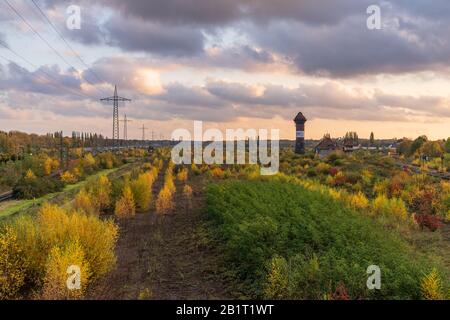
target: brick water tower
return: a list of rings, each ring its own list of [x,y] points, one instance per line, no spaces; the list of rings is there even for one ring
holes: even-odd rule
[[[304,140],[305,136],[304,131],[305,133],[305,123],[307,120],[300,111],[294,119],[294,121],[296,125],[296,138],[295,149],[295,153],[300,154],[304,154],[305,152],[305,145]]]

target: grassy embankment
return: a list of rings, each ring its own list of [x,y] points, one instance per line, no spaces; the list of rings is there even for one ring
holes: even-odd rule
[[[228,181],[223,183],[210,185],[207,192],[207,201],[208,215],[212,219],[214,232],[222,242],[232,270],[240,281],[244,283],[244,291],[247,297],[293,299],[334,299],[339,298],[362,299],[422,299],[421,286],[424,276],[429,274],[435,266],[443,279],[448,279],[448,271],[432,257],[416,252],[401,235],[387,229],[370,216],[352,210],[323,193],[308,190],[301,186],[277,181]],[[371,265],[378,265],[381,270],[381,290],[368,290],[366,284],[368,276],[366,270]],[[448,280],[443,280],[442,294],[446,296],[448,289]]]
[[[0,220],[14,215],[28,212],[40,207],[44,202],[65,202],[56,200],[58,199],[62,199],[66,200],[70,197],[75,195],[89,180],[95,179],[102,175],[109,175],[117,171],[128,167],[133,165],[133,163],[129,163],[119,167],[111,169],[105,169],[95,173],[84,180],[77,183],[73,184],[66,185],[62,191],[60,192],[48,194],[42,197],[36,199],[22,200],[13,200],[0,203]]]

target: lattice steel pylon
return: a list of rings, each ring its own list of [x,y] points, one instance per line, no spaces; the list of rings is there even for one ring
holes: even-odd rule
[[[117,85],[115,85],[114,95],[115,96],[106,98],[100,99],[100,101],[105,101],[109,102],[112,101],[113,103],[113,129],[112,142],[112,146],[114,150],[118,148],[120,136],[119,135],[119,117],[118,108],[119,110],[118,102],[120,101],[124,102],[127,101],[131,101],[131,99],[124,98],[117,95]]]
[[[149,129],[143,124],[141,128],[140,128],[142,131],[142,142],[146,141],[145,140],[145,130]]]
[[[127,133],[127,124],[128,122],[132,122],[132,120],[128,120],[127,117],[126,113],[123,120],[119,120],[120,122],[124,122],[124,127],[123,138],[125,142],[126,144],[128,140]]]

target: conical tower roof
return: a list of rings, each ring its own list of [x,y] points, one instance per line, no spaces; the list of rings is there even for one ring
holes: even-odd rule
[[[307,120],[301,112],[300,111],[294,119],[294,122],[306,122]]]

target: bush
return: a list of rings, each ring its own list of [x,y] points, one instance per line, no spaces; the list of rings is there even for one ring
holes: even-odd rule
[[[112,184],[111,183],[106,175],[101,175],[96,179],[88,183],[86,187],[91,197],[95,199],[97,207],[101,211],[108,209],[111,203]]]
[[[186,184],[183,188],[183,195],[186,201],[187,205],[187,209],[191,209],[192,207],[192,198],[193,192],[192,187]]]
[[[276,256],[271,259],[268,273],[267,278],[265,282],[264,293],[265,298],[270,299],[282,299],[288,297],[289,280],[288,277],[288,267],[287,263],[285,259],[281,257]]]
[[[66,171],[62,173],[60,177],[61,181],[67,184],[72,184],[77,182],[77,178],[71,172],[67,171]]]
[[[133,194],[129,185],[125,185],[123,189],[122,196],[116,203],[115,210],[115,215],[119,218],[124,218],[133,217],[135,214],[135,204]]]
[[[441,280],[439,275],[436,269],[434,269],[422,279],[421,284],[421,290],[423,299],[428,300],[443,300],[444,298],[443,290]]]
[[[186,184],[183,188],[183,194],[186,199],[191,199],[192,197],[193,191],[191,186]]]
[[[166,186],[164,186],[160,191],[157,198],[156,203],[156,212],[159,214],[166,214],[170,212],[174,207],[174,205],[172,197],[172,191]]]
[[[201,174],[202,173],[201,171],[195,163],[192,163],[191,166],[191,170],[193,174],[197,176]]]
[[[374,212],[379,215],[394,216],[402,220],[406,220],[408,215],[407,210],[405,204],[402,199],[394,198],[390,199],[383,195],[379,195],[372,203],[372,207]]]
[[[13,189],[14,196],[18,198],[25,199],[29,199],[38,198],[43,196],[49,193],[53,193],[62,190],[63,186],[64,186],[62,182],[57,179],[51,177],[47,177],[35,178],[31,180],[25,177],[21,179]]]
[[[26,267],[23,250],[19,246],[16,233],[12,228],[7,226],[2,231],[0,235],[0,299],[8,299],[16,297],[23,285],[25,280],[25,271]]]
[[[361,209],[359,210],[366,209],[369,205],[369,201],[366,197],[362,192],[358,192],[357,194],[353,194],[349,195],[348,202],[349,206],[355,209]]]
[[[87,214],[97,214],[99,213],[99,209],[96,200],[83,188],[76,196],[74,200],[74,209],[81,212],[81,211]]]
[[[283,181],[278,176],[264,181],[230,181],[210,185],[207,190],[207,213],[213,223],[214,233],[223,246],[230,267],[241,281],[246,294],[252,297],[265,297],[268,292],[275,292],[267,296],[277,297],[280,288],[285,287],[283,278],[289,279],[284,298],[291,299],[322,299],[341,283],[345,284],[346,294],[341,296],[363,299],[371,298],[382,299],[417,299],[421,297],[420,281],[424,271],[430,269],[430,262],[420,255],[400,236],[386,229],[371,217],[357,213],[338,202],[325,192],[309,190],[302,186]],[[366,284],[367,279],[366,268],[375,262],[383,271],[383,285],[380,290],[368,290]],[[283,274],[283,264],[278,262],[271,264],[273,257],[283,257],[289,267],[287,275]],[[438,263],[433,266],[444,269]]]
[[[149,210],[152,194],[152,188],[153,178],[151,172],[145,172],[147,173],[140,174],[136,180],[131,183],[131,187],[136,205],[137,209],[142,212]]]
[[[329,172],[331,168],[331,166],[323,162],[320,162],[316,167],[316,171],[321,174],[325,174],[329,173]]]
[[[55,205],[44,204],[35,217],[27,216],[22,216],[12,221],[10,225],[17,235],[17,246],[15,250],[21,258],[20,265],[23,269],[25,284],[21,287],[28,287],[33,286],[47,288],[47,293],[54,292],[49,288],[49,279],[54,279],[58,273],[55,268],[61,260],[71,257],[73,252],[79,252],[68,245],[77,243],[83,252],[85,262],[90,268],[90,279],[94,281],[108,272],[116,261],[114,250],[119,228],[111,221],[102,221],[97,216],[76,212],[69,212]],[[7,233],[2,232],[0,238],[4,238]],[[55,248],[59,248],[59,256],[55,252]],[[14,282],[18,285],[22,282],[18,280]],[[68,275],[64,274],[66,280]]]
[[[45,205],[40,211],[38,221],[39,231],[42,235],[40,240],[46,252],[49,252],[53,247],[62,245],[71,240],[78,240],[83,249],[88,263],[91,268],[92,276],[95,279],[103,275],[111,269],[115,262],[114,247],[117,239],[118,231],[117,226],[111,221],[103,221],[93,215],[87,215],[76,212],[67,213],[66,211],[56,206],[50,205]]]
[[[57,299],[78,299],[83,297],[89,284],[90,272],[89,264],[86,260],[85,255],[81,246],[77,241],[71,241],[62,248],[57,246],[51,249],[50,251],[48,260],[46,264],[46,271],[42,293],[42,298],[54,300]],[[67,271],[73,271],[68,268],[72,266],[75,266],[79,268],[80,274],[79,282],[80,288],[69,289],[67,281],[71,280],[71,274]]]
[[[414,217],[417,223],[422,229],[426,228],[433,232],[440,228],[442,225],[442,218],[436,215],[424,214],[416,214]]]
[[[182,168],[177,174],[176,176],[178,181],[183,182],[185,182],[187,180],[188,176],[188,172],[186,168]]]

